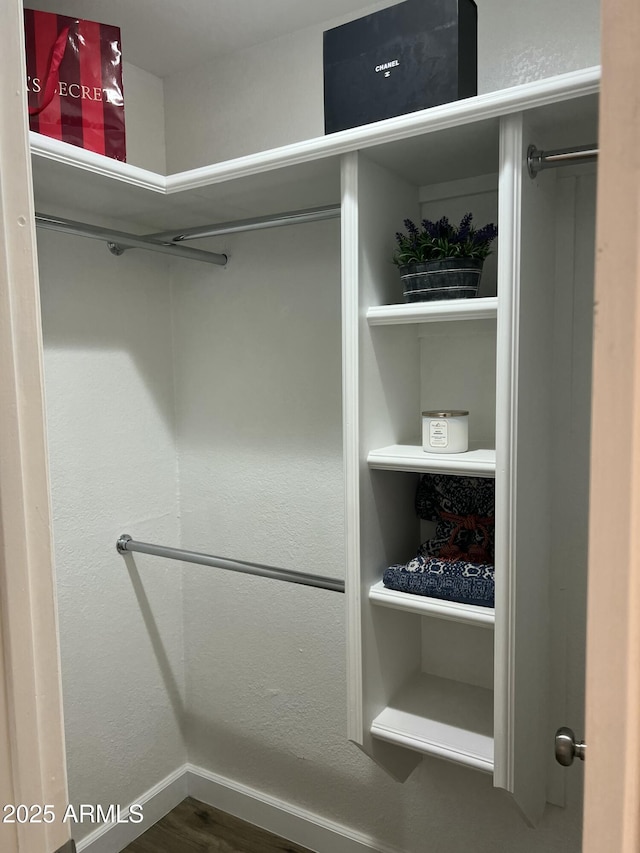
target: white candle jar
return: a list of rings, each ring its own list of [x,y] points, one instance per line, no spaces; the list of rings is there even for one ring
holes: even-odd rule
[[[454,410],[446,411],[430,411],[422,412],[422,433],[423,451],[430,453],[459,453],[468,451],[468,411]]]

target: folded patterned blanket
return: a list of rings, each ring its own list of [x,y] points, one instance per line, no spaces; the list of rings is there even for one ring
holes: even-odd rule
[[[461,560],[452,561],[419,555],[404,565],[394,565],[385,570],[382,583],[388,588],[404,592],[467,604],[489,607],[494,607],[495,592],[494,565],[473,563]]]

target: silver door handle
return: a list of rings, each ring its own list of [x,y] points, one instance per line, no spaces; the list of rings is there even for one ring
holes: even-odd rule
[[[566,727],[562,727],[557,730],[555,737],[555,755],[557,762],[564,766],[570,766],[573,762],[575,757],[583,761],[585,760],[586,748],[586,744],[582,741],[576,741],[576,737],[572,729]]]

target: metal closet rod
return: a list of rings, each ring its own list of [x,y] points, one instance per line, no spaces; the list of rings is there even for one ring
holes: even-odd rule
[[[119,256],[130,248],[140,248],[221,266],[225,266],[228,260],[227,255],[194,249],[180,245],[186,241],[203,238],[330,219],[340,217],[341,213],[340,205],[325,206],[287,212],[266,216],[196,227],[178,232],[171,231],[142,235],[134,235],[127,233],[36,212],[36,226],[43,228],[105,241],[112,254]]]
[[[159,240],[146,235],[133,235],[115,230],[43,214],[36,212],[35,217],[37,227],[105,241],[113,254],[120,255],[128,248],[139,248],[212,264],[220,266],[225,266],[227,262],[227,255],[209,252],[186,247],[182,247],[170,242]]]
[[[117,552],[123,555],[130,552],[138,552],[196,564],[210,566],[240,573],[248,574],[335,591],[345,593],[345,585],[344,581],[323,576],[292,571],[249,562],[231,560],[211,555],[136,541],[125,533],[117,541]]]
[[[527,165],[530,177],[535,178],[539,171],[549,168],[596,160],[598,156],[598,147],[596,143],[569,150],[560,149],[549,151],[538,150],[535,145],[530,145],[527,152]]]
[[[180,243],[191,240],[237,233],[331,219],[341,217],[341,205],[328,205],[300,210],[290,211],[265,216],[195,227],[178,232],[174,231],[161,232],[148,237],[158,240],[168,240],[175,243]]]

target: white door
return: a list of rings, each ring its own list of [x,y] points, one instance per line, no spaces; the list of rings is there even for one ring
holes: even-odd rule
[[[583,850],[587,853],[636,853],[640,848],[640,551],[640,261],[640,56],[640,4],[635,0],[603,0],[602,27],[603,72],[600,116],[594,352],[587,662],[585,796]]]
[[[0,768],[0,849],[5,853],[53,853],[60,850],[70,851],[70,825],[62,822],[67,800],[67,788],[52,557],[47,459],[44,420],[40,315],[37,268],[35,261],[35,231],[25,105],[22,5],[18,0],[4,0],[0,5],[0,278]]]

